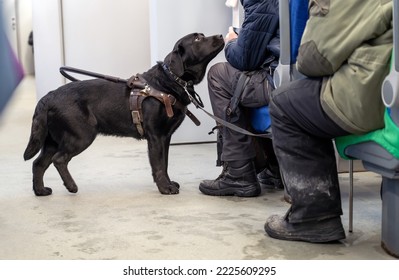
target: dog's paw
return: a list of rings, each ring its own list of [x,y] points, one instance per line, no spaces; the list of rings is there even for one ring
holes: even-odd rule
[[[47,196],[52,194],[52,189],[47,187],[43,187],[39,188],[33,188],[33,190],[36,196]]]
[[[171,181],[172,186],[173,184],[178,190],[180,187],[180,186],[177,182],[173,181]]]
[[[67,190],[71,193],[77,193],[78,191],[78,187],[74,184],[71,186],[66,186]]]
[[[180,187],[178,183],[174,182],[171,182],[170,190],[170,194],[179,194],[179,187]]]
[[[159,191],[162,193],[160,194],[169,195],[179,194],[179,185],[177,183],[173,182],[171,182],[171,184],[167,186],[160,188],[162,187],[159,187]]]

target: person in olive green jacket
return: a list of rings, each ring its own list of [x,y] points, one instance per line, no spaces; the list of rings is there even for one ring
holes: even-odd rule
[[[266,222],[265,229],[269,236],[279,239],[313,242],[328,242],[346,238],[341,220],[342,210],[334,147],[331,139],[344,135],[365,133],[383,127],[384,107],[381,98],[381,85],[389,70],[389,65],[392,49],[392,0],[309,0],[309,18],[302,38],[297,61],[297,70],[308,77],[285,84],[273,92],[270,104],[270,112],[272,119],[273,142],[284,184],[291,201],[291,206],[285,216],[271,215]]]

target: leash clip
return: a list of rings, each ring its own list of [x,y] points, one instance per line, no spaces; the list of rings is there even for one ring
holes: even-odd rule
[[[187,86],[185,86],[184,89],[189,98],[190,101],[195,105],[197,109],[201,107],[200,106],[197,101],[189,92],[187,88]]]
[[[185,86],[183,87],[185,91],[188,96],[190,101],[195,105],[197,109],[200,108],[202,109],[204,106],[202,101],[199,95],[195,92],[194,91],[194,95],[190,94],[190,93],[187,88],[187,86]]]

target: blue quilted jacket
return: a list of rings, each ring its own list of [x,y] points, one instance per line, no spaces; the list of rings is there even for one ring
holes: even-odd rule
[[[227,43],[225,49],[225,55],[228,62],[234,67],[242,71],[250,71],[258,69],[271,55],[271,53],[268,48],[269,43],[273,38],[278,37],[279,17],[279,0],[240,0],[245,12],[244,19],[238,38]]]

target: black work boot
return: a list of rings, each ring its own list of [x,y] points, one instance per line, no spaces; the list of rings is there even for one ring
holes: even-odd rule
[[[345,239],[345,232],[342,225],[341,219],[339,216],[319,221],[315,221],[298,223],[290,223],[286,216],[272,215],[267,220],[265,224],[265,231],[270,237],[278,239],[296,241],[302,241],[314,243],[323,243],[341,240],[341,239]]]
[[[230,162],[225,165],[223,170],[221,174],[217,179],[213,180],[205,180],[200,183],[199,188],[201,192],[207,195],[218,196],[234,196],[232,195],[243,197],[253,197],[257,196],[261,193],[261,189],[259,183],[258,183],[254,165],[252,161],[238,161],[234,162]]]
[[[259,183],[260,183],[261,187],[263,187],[267,189],[282,189],[284,188],[280,174],[272,171],[268,168],[267,167],[263,170],[257,175]]]

